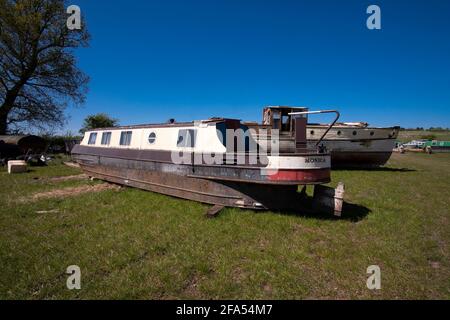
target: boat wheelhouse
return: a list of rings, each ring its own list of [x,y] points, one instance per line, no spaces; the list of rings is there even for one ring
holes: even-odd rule
[[[254,209],[296,210],[303,196],[297,192],[299,185],[320,185],[330,182],[330,155],[317,149],[306,149],[306,139],[297,143],[304,146],[295,152],[274,154],[266,152],[251,136],[247,127],[236,119],[213,118],[208,120],[184,123],[170,122],[172,123],[116,127],[87,131],[80,145],[75,146],[72,152],[72,157],[88,175],[102,180],[220,206],[227,206]],[[331,206],[338,214],[342,210],[343,187],[336,202],[333,192]],[[301,125],[306,134],[306,120],[298,122],[299,132]]]

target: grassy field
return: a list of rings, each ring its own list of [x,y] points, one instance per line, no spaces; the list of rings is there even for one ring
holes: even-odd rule
[[[323,216],[244,211],[237,209],[225,209],[217,219],[205,219],[206,205],[129,188],[96,190],[101,183],[83,179],[66,180],[54,177],[78,175],[78,170],[59,165],[33,169],[27,174],[10,176],[4,170],[0,171],[0,299],[7,299],[175,299],[255,298],[260,299],[413,299],[420,298],[431,299],[450,299],[450,154],[395,154],[385,169],[374,171],[333,171],[333,182],[342,181],[347,184],[347,201],[358,205],[341,219]],[[66,268],[70,265],[79,265],[82,273],[80,291],[69,291],[66,287]],[[380,265],[382,274],[382,290],[369,291],[366,286],[368,265]],[[78,193],[87,186],[99,192]],[[72,188],[65,193],[47,193]]]
[[[450,131],[428,131],[410,130],[406,130],[404,131],[400,131],[399,137],[398,140],[402,142],[408,142],[414,140],[422,139],[426,137],[433,136],[438,140],[445,141],[450,141]]]

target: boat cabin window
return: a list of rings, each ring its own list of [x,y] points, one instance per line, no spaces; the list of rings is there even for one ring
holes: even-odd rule
[[[111,132],[104,132],[102,135],[101,144],[104,145],[108,145],[110,144],[111,136]]]
[[[273,113],[273,128],[276,129],[281,129],[281,115],[279,111],[280,110],[274,110]]]
[[[121,132],[120,141],[120,145],[123,146],[129,146],[131,144],[132,132],[133,131],[123,131],[125,132]]]
[[[178,133],[177,147],[191,147],[191,148],[195,147],[197,130],[191,129],[180,129]]]
[[[89,145],[95,145],[97,137],[97,133],[90,133],[89,139],[88,142]]]
[[[282,126],[281,130],[284,131],[290,131],[290,129],[291,117],[288,115],[283,115],[282,118]]]

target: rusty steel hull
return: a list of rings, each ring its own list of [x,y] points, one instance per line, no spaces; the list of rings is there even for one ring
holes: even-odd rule
[[[385,165],[390,158],[393,152],[353,152],[331,151],[331,162],[333,168],[376,168]]]
[[[190,161],[197,158],[198,154],[187,155],[188,163],[176,164],[172,162],[170,151],[139,150],[132,149],[97,148],[77,145],[72,152],[72,156],[76,162],[82,165],[99,165],[109,167],[117,167],[177,174],[175,175],[215,180],[231,181],[243,183],[278,185],[321,184],[330,182],[330,168],[324,168],[282,169],[272,171],[260,162],[253,164],[247,163],[249,159],[244,159],[245,164],[210,164],[200,161]],[[324,161],[327,154],[289,154],[290,157],[302,157],[309,156],[314,159],[317,158]]]
[[[277,210],[287,210],[298,209],[301,200],[300,195],[297,191],[298,187],[295,185],[270,185],[246,183],[231,181],[222,181],[199,178],[158,171],[150,171],[141,169],[126,167],[126,160],[122,160],[124,165],[123,167],[117,166],[110,166],[87,164],[80,165],[84,172],[90,176],[98,179],[118,184],[142,189],[175,197],[196,201],[209,204],[219,205],[227,207],[235,207],[258,210],[276,209]]]

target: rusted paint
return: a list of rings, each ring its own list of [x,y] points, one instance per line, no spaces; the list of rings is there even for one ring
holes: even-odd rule
[[[298,192],[298,185],[275,185],[248,183],[233,181],[225,181],[211,180],[186,176],[158,171],[151,171],[144,169],[137,169],[125,168],[117,166],[109,166],[94,164],[81,164],[81,166],[88,175],[98,179],[172,196],[205,203],[227,207],[236,207],[257,210],[278,210],[301,211],[308,212],[312,211],[309,203],[305,196]]]
[[[178,174],[194,178],[202,178],[212,180],[223,180],[261,184],[268,184],[273,185],[277,184],[290,185],[309,184],[328,183],[330,180],[330,168],[325,169],[283,170],[277,172],[266,172],[262,171],[262,164],[248,165],[215,165],[197,164],[193,166],[189,164],[174,164],[168,161],[164,161],[170,152],[160,151],[156,152],[152,152],[140,150],[128,150],[99,148],[79,147],[73,152],[72,156],[78,163],[86,165],[102,165],[106,167],[119,167]],[[103,151],[103,155],[99,154]]]
[[[331,181],[330,174],[330,169],[318,169],[314,170],[278,170],[272,174],[267,175],[270,181],[279,181],[277,182],[286,181],[300,181],[320,183],[327,183]]]

